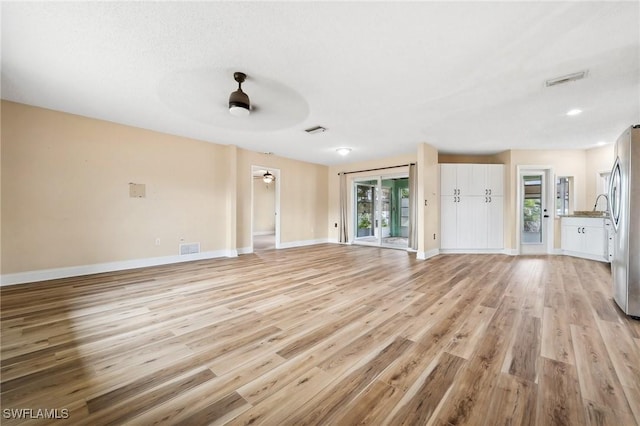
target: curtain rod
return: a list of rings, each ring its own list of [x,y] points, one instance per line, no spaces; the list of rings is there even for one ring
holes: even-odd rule
[[[344,174],[348,174],[365,172],[382,170],[396,168],[405,167],[417,164],[415,163],[410,163],[408,164],[404,164],[400,165],[377,168],[376,168],[361,170],[345,172],[341,172],[337,174],[339,175]]]

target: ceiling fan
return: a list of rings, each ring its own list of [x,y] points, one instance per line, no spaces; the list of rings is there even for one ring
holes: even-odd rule
[[[266,172],[265,172],[261,175],[254,175],[253,178],[256,179],[260,179],[264,181],[262,182],[268,183],[266,184],[271,183],[275,181],[275,176],[267,170]],[[259,172],[262,173],[262,171]]]
[[[250,101],[248,95],[243,91],[241,86],[246,78],[246,74],[241,72],[234,72],[234,78],[237,83],[238,81],[238,89],[231,93],[229,97],[229,111],[231,115],[238,116],[246,116],[250,114],[250,108],[251,110]]]

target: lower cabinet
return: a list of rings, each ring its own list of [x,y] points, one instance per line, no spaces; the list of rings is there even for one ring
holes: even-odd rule
[[[562,217],[561,228],[561,247],[564,254],[596,260],[605,261],[609,262],[608,249],[608,233],[605,227],[605,218],[579,217]]]
[[[504,248],[503,229],[504,225],[503,216],[503,196],[470,196],[466,197],[450,196],[441,196],[441,249],[448,250],[482,250],[491,249],[495,250]]]

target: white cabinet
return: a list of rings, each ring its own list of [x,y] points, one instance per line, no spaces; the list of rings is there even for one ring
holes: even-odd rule
[[[489,192],[488,193],[489,196],[504,196],[503,186],[504,187],[504,165],[486,165],[487,172],[486,179],[486,186]]]
[[[608,250],[608,234],[605,228],[605,219],[594,217],[562,217],[561,243],[561,247],[564,253],[569,255],[596,260],[609,261]]]
[[[504,206],[503,197],[503,165],[465,164],[441,164],[441,249],[450,250],[465,250],[500,249],[504,248],[503,239],[503,210]]]
[[[489,196],[487,215],[487,234],[488,238],[487,245],[487,249],[500,249],[504,248],[504,222],[503,218],[504,214],[504,203],[503,196]]]
[[[457,196],[441,196],[441,215],[440,219],[441,229],[441,248],[446,249],[457,248],[457,231],[458,227],[457,220]]]
[[[503,196],[503,185],[504,165],[470,164],[441,164],[441,196]]]
[[[458,196],[457,175],[457,164],[440,164],[440,170],[441,196]]]

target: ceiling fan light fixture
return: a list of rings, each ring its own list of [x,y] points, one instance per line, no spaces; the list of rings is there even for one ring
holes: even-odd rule
[[[348,155],[351,151],[351,148],[343,147],[336,149],[336,151],[339,155],[344,156]]]
[[[268,171],[263,175],[263,181],[268,184],[269,183],[273,182],[275,180],[275,176]]]
[[[239,72],[234,72],[234,78],[237,83],[238,81],[238,89],[230,94],[229,99],[229,111],[231,115],[238,116],[245,116],[249,115],[250,111],[250,101],[248,95],[242,91],[241,84],[246,80],[246,74]]]

